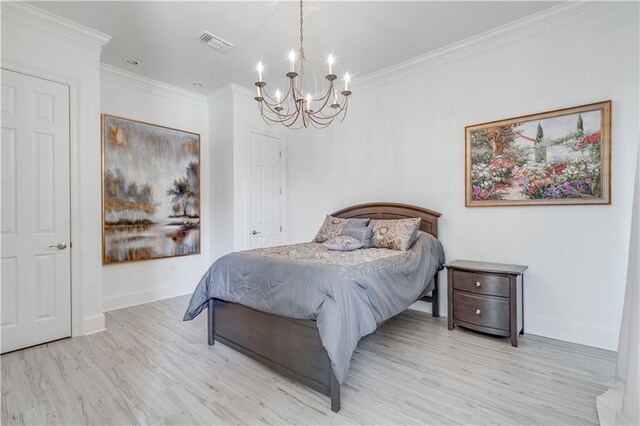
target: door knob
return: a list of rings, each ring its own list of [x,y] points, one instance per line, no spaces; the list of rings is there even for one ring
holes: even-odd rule
[[[50,245],[49,248],[57,248],[59,250],[63,250],[67,248],[67,244],[62,242],[55,245]]]
[[[262,233],[255,230],[253,230],[252,233],[252,235],[257,235]]]

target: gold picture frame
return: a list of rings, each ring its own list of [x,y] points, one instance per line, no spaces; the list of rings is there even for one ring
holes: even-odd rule
[[[197,133],[114,115],[102,113],[101,120],[102,236],[102,253],[103,265],[201,254],[201,135]]]
[[[474,207],[611,204],[611,100],[467,126],[465,128],[465,207]]]

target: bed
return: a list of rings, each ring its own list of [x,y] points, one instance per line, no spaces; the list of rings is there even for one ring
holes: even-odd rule
[[[216,340],[331,398],[331,410],[340,411],[340,386],[345,380],[351,356],[360,338],[374,331],[376,327],[420,299],[432,302],[432,316],[439,316],[438,273],[444,262],[442,247],[437,238],[437,222],[439,213],[416,206],[392,203],[370,203],[349,207],[336,212],[332,216],[345,219],[367,218],[386,219],[420,218],[420,231],[414,246],[404,252],[382,249],[357,250],[353,252],[330,252],[315,242],[232,253],[217,260],[198,284],[183,319],[190,321],[206,309],[208,320],[208,344],[213,346]]]

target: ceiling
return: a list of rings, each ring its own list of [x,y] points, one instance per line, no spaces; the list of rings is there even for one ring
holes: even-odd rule
[[[202,94],[208,94],[231,82],[251,89],[257,77],[256,65],[259,60],[265,64],[264,81],[280,83],[288,67],[287,52],[299,48],[299,3],[289,1],[231,2],[128,1],[124,2],[78,1],[30,2],[51,12],[113,36],[102,52],[101,62]],[[472,1],[461,2],[447,1],[371,1],[347,2],[309,1],[305,3],[304,23],[305,51],[307,58],[323,69],[328,54],[336,56],[335,72],[340,75],[348,71],[354,79],[556,5],[559,2],[499,1],[494,2]],[[196,37],[203,28],[236,45],[224,55],[198,41]],[[123,62],[122,57],[135,57],[141,59],[141,65],[133,66]],[[205,85],[197,89],[191,84],[196,80]]]

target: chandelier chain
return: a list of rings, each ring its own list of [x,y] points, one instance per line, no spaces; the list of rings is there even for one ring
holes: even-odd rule
[[[300,51],[303,52],[303,0],[300,0],[300,47]]]

